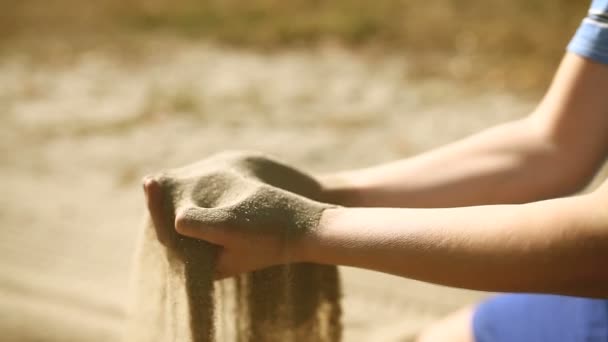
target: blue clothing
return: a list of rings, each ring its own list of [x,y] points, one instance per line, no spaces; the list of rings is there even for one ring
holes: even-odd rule
[[[494,297],[480,304],[475,311],[473,318],[473,329],[475,342],[608,342],[608,300],[549,295],[519,294],[508,294]]]
[[[608,0],[593,0],[592,4],[587,16],[582,23],[572,40],[568,46],[568,51],[572,52],[591,59],[598,62],[608,64]]]

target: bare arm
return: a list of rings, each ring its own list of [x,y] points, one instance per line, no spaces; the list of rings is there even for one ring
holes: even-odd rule
[[[518,205],[497,205],[457,208],[431,209],[355,208],[330,209],[325,211],[318,229],[303,240],[300,251],[301,260],[314,262],[355,266],[449,286],[492,291],[525,292],[537,292],[608,298],[608,192],[608,185],[602,190],[586,195]]]
[[[363,267],[444,285],[482,290],[554,293],[608,298],[608,182],[591,194],[524,204],[494,205],[439,209],[346,208],[326,210],[319,226],[301,245],[301,260]],[[567,194],[580,189],[591,177],[604,159],[608,145],[608,67],[569,53],[564,60],[547,94],[533,115],[524,120],[500,126],[444,148],[411,159],[374,168],[342,174],[342,186],[333,188],[333,194],[340,196],[356,193],[354,205],[387,206],[451,206],[484,203],[519,203]]]
[[[264,216],[264,235],[230,220],[218,223],[214,215],[187,216],[190,211],[209,208],[175,208],[175,227],[179,233],[211,242],[222,247],[217,266],[220,276],[225,277],[286,262],[311,262],[348,265],[376,270],[445,285],[483,290],[557,293],[584,296],[608,297],[608,184],[590,194],[524,204],[494,205],[436,209],[360,208],[325,209],[317,226],[300,232],[297,239],[285,240],[285,217],[297,216],[298,206],[280,206],[294,213],[274,218]],[[362,179],[362,195],[354,201],[386,206],[413,205],[449,206],[474,204],[478,202],[520,202],[572,192],[589,179],[603,159],[606,151],[608,126],[608,68],[569,53],[563,62],[550,90],[535,114],[526,120],[526,131],[518,135],[517,123],[505,126],[409,161],[353,173],[352,179]],[[146,184],[149,205],[153,218],[161,215],[161,195],[153,180]],[[542,142],[529,149],[524,143],[538,140]],[[549,190],[551,186],[559,187],[555,192]],[[515,144],[509,134],[516,134]],[[169,194],[180,197],[180,191]]]
[[[366,169],[338,173],[323,177],[327,201],[349,206],[400,207],[444,207],[508,203],[522,203],[572,194],[580,190],[587,184],[603,161],[608,150],[608,102],[606,94],[608,87],[608,67],[595,63],[573,54],[568,54],[564,59],[547,94],[532,115],[527,118],[495,127],[460,141],[415,157]]]

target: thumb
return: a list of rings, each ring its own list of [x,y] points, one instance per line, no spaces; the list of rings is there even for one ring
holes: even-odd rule
[[[231,215],[225,209],[211,208],[206,208],[190,206],[183,209],[178,210],[175,217],[175,228],[178,233],[186,236],[207,241],[211,243],[224,246],[229,240],[229,228],[228,223]]]

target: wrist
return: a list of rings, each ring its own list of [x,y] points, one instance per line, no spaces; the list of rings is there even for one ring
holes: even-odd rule
[[[338,213],[345,209],[343,208],[336,207],[332,208],[328,208],[322,211],[319,221],[315,229],[310,230],[299,239],[296,249],[296,255],[299,262],[321,263],[319,264],[327,263],[324,256],[326,254],[324,250],[326,245],[324,237],[327,236],[331,226],[333,226]]]

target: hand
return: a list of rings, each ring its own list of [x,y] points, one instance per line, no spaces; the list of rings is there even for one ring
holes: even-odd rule
[[[279,264],[305,261],[301,245],[304,236],[313,232],[317,227],[322,211],[331,206],[312,200],[320,197],[321,187],[314,179],[299,171],[256,153],[230,152],[220,154],[191,165],[144,178],[144,185],[148,206],[159,240],[169,247],[174,246],[173,229],[182,235],[207,241],[220,247],[217,262],[217,277],[222,278]]]

